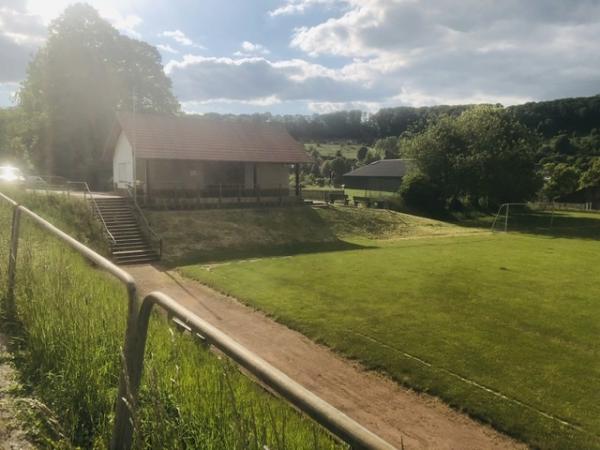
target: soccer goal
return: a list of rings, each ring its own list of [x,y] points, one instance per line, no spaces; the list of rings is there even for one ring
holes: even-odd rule
[[[502,231],[506,232],[511,231],[523,231],[546,230],[552,229],[555,215],[554,207],[551,205],[547,205],[528,203],[503,203],[500,207],[492,223],[491,232]]]

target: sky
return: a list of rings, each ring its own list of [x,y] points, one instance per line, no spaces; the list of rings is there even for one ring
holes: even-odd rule
[[[172,79],[174,92],[186,112],[308,114],[353,109],[375,112],[381,107],[477,103],[500,103],[507,105],[565,97],[596,95],[600,90],[600,0],[183,0],[89,0],[101,15],[123,33],[155,45],[162,55],[165,71]],[[0,0],[0,106],[10,106],[31,57],[44,42],[47,25],[71,2],[67,0]]]

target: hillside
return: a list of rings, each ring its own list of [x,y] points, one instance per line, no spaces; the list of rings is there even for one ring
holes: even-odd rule
[[[179,265],[183,263],[218,261],[228,259],[245,258],[350,249],[369,245],[370,240],[395,239],[424,236],[470,233],[474,230],[434,220],[392,211],[331,206],[327,207],[303,207],[272,209],[240,209],[185,211],[147,211],[153,227],[163,238],[163,262],[168,265]]]

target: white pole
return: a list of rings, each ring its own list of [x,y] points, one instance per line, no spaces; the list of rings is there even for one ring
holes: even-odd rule
[[[507,232],[508,219],[509,213],[509,206],[511,205],[507,203],[506,206],[505,222],[504,231]]]

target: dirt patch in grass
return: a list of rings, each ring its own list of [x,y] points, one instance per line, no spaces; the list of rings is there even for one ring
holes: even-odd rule
[[[8,352],[6,337],[0,333],[0,449],[32,449],[36,447],[31,444],[27,438],[26,427],[21,419],[22,409],[29,400],[24,398],[19,391],[19,385],[17,379],[17,373],[12,362],[12,355]]]

